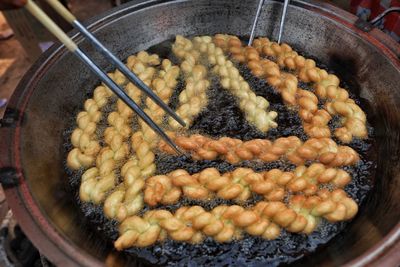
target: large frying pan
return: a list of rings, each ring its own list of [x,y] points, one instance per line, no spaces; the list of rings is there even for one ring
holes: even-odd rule
[[[0,176],[6,189],[7,199],[23,229],[41,252],[57,265],[66,266],[89,266],[134,263],[134,259],[127,260],[120,254],[116,254],[89,228],[83,224],[72,198],[65,189],[65,184],[68,179],[64,169],[63,131],[68,127],[68,118],[74,117],[98,81],[82,64],[61,45],[56,45],[44,54],[23,78],[11,100],[0,130]],[[376,29],[366,34],[354,26],[355,17],[329,5],[295,0],[289,8],[284,39],[296,49],[316,58],[333,70],[367,103],[368,120],[375,129],[377,148],[377,173],[373,188],[358,215],[348,227],[346,233],[336,237],[327,246],[308,256],[299,263],[305,265],[332,266],[342,264],[364,266],[368,264],[386,266],[400,264],[400,177],[400,64],[398,59],[400,47]],[[88,23],[89,28],[113,51],[122,58],[179,34],[190,35],[225,33],[244,35],[249,33],[257,1],[227,0],[214,1],[210,0],[181,1],[136,1],[104,14]],[[281,2],[268,1],[263,9],[256,35],[277,36],[277,22],[282,6]],[[71,33],[85,51],[93,51],[79,35]],[[103,67],[111,69],[105,61],[95,54],[94,58]]]

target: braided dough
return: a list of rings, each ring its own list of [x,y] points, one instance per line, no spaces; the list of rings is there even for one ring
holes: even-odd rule
[[[193,44],[190,40],[178,35],[175,42],[172,47],[172,50],[177,57],[183,60],[181,64],[181,68],[186,77],[186,86],[179,96],[179,105],[175,113],[181,117],[189,128],[192,124],[194,119],[207,104],[207,90],[210,84],[206,77],[207,75],[207,68],[199,62],[200,53],[193,46]],[[169,123],[172,128],[176,130],[182,127],[179,123],[172,118],[170,118]]]
[[[215,168],[208,168],[198,173],[191,175],[186,171],[182,169],[176,170],[166,175],[159,175],[148,178],[145,185],[144,198],[145,202],[150,206],[155,206],[158,204],[168,205],[177,203],[182,195],[192,199],[207,200],[213,197],[214,193],[219,198],[230,200],[244,201],[250,199],[252,191],[263,196],[266,200],[273,201],[282,201],[286,194],[285,188],[292,192],[302,192],[306,195],[312,195],[317,192],[319,184],[325,184],[330,183],[336,187],[342,188],[350,182],[351,178],[349,174],[343,170],[332,168],[326,168],[323,164],[317,163],[313,163],[310,167],[302,166],[297,167],[293,172],[284,172],[277,169],[258,173],[248,168],[238,168],[231,172],[222,174]]]
[[[143,217],[135,216],[130,217],[123,222],[120,227],[120,236],[113,245],[119,250],[133,246],[142,247],[148,246],[163,240],[168,236],[174,240],[195,243],[201,242],[205,236],[209,236],[220,242],[228,242],[234,239],[240,239],[243,232],[266,239],[276,239],[280,234],[280,226],[291,232],[311,233],[318,224],[319,218],[323,217],[331,221],[335,221],[351,219],[358,212],[358,206],[343,190],[337,189],[332,192],[321,190],[317,196],[307,197],[299,195],[291,199],[288,206],[279,201],[269,202],[263,201],[248,209],[236,205],[228,206],[218,206],[209,212],[199,206],[181,207],[173,214],[166,210],[153,210],[146,212]]]
[[[141,129],[132,135],[131,140],[131,145],[135,152],[135,156],[125,163],[121,170],[121,174],[124,179],[124,183],[105,200],[104,207],[104,211],[107,217],[116,219],[121,222],[128,216],[134,215],[143,208],[143,197],[142,190],[144,186],[144,179],[152,175],[155,171],[156,167],[154,163],[155,156],[153,150],[157,143],[159,137],[147,124],[140,120],[139,123]],[[167,105],[177,83],[177,79],[179,75],[179,68],[173,65],[169,60],[165,59],[161,64],[162,69],[159,73],[157,77],[152,80],[153,76],[149,76],[145,83],[148,83],[155,92]],[[146,105],[145,112],[157,123],[161,123],[163,117],[165,113],[163,109],[154,103],[150,98],[146,98]],[[154,59],[152,64],[156,65],[160,63]]]
[[[244,142],[238,139],[223,137],[217,140],[197,134],[189,136],[181,136],[171,133],[170,136],[179,147],[191,153],[194,160],[213,160],[221,158],[233,164],[245,160],[260,160],[264,162],[270,162],[282,159],[286,159],[297,165],[303,165],[308,160],[316,160],[330,167],[336,167],[356,164],[359,160],[359,154],[349,146],[338,146],[332,139],[326,138],[312,138],[303,143],[297,136],[283,137],[279,138],[272,142],[266,139],[256,139]],[[162,140],[159,145],[160,150],[170,154],[177,153]]]
[[[214,43],[225,51],[230,53],[235,60],[241,63],[246,63],[254,75],[265,79],[271,85],[278,89],[282,96],[283,101],[289,106],[298,107],[301,120],[302,118],[304,130],[308,136],[312,137],[321,138],[325,137],[329,138],[331,135],[328,124],[331,119],[330,113],[323,109],[318,109],[318,99],[313,92],[298,88],[298,80],[295,76],[287,72],[281,71],[278,65],[274,62],[267,59],[261,59],[259,52],[254,47],[243,47],[241,41],[235,36],[217,34],[214,38]]]
[[[348,220],[354,217],[358,210],[358,205],[342,190],[351,180],[350,174],[338,167],[358,164],[359,154],[350,147],[337,145],[332,139],[328,125],[332,115],[341,115],[343,126],[335,131],[335,135],[343,142],[350,142],[354,137],[367,138],[365,113],[349,98],[347,91],[339,87],[339,79],[316,67],[314,61],[301,57],[286,44],[279,45],[264,38],[256,39],[253,47],[243,47],[241,41],[235,36],[217,34],[214,38],[208,36],[196,37],[190,40],[178,35],[172,49],[177,58],[181,60],[180,69],[169,61],[143,51],[127,58],[127,66],[168,105],[182,69],[185,81],[185,89],[180,93],[177,113],[190,127],[200,112],[208,104],[207,91],[210,85],[207,68],[211,65],[212,72],[218,76],[222,86],[236,97],[247,120],[264,133],[276,126],[277,112],[267,110],[270,104],[265,98],[255,95],[236,67],[223,53],[227,52],[237,62],[246,64],[255,76],[263,78],[280,92],[284,103],[291,108],[297,108],[305,131],[311,138],[303,142],[297,136],[282,137],[272,141],[265,139],[256,139],[248,141],[225,137],[214,139],[198,134],[186,136],[184,131],[168,133],[178,146],[191,153],[194,160],[211,160],[222,159],[234,164],[249,160],[267,162],[286,160],[298,166],[292,171],[273,170],[257,172],[249,168],[241,168],[222,174],[215,168],[207,168],[198,173],[190,174],[185,170],[179,169],[165,175],[156,175],[155,155],[156,149],[171,154],[176,153],[141,119],[136,120],[133,111],[121,100],[116,101],[115,110],[107,115],[108,126],[104,131],[104,146],[100,145],[98,124],[104,115],[103,111],[113,94],[104,84],[96,88],[93,97],[85,101],[84,110],[77,115],[77,127],[72,133],[71,142],[74,147],[68,154],[67,164],[72,170],[84,169],[79,193],[81,201],[103,204],[105,216],[120,222],[120,236],[115,242],[115,247],[120,250],[134,246],[139,247],[149,246],[168,237],[174,240],[195,243],[202,242],[207,235],[221,243],[241,238],[244,233],[270,240],[278,237],[282,228],[290,232],[310,234],[315,229],[322,218],[332,222]],[[180,125],[173,119],[164,120],[165,112],[118,71],[109,74],[115,82],[124,88],[130,97],[142,106],[145,112],[160,126],[165,120],[173,131],[182,130]],[[150,207],[175,204],[183,197],[205,201],[219,198],[245,204],[254,194],[261,195],[265,199],[250,207],[220,205],[208,212],[200,206],[182,206],[173,213],[164,209],[152,209],[138,216],[146,203]],[[298,80],[314,83],[315,93],[298,88]],[[325,101],[323,110],[318,108],[318,98]],[[292,72],[283,71],[284,66]]]
[[[367,138],[368,136],[366,125],[366,115],[359,106],[355,104],[354,100],[350,99],[347,91],[339,86],[340,82],[337,76],[328,73],[324,70],[317,67],[314,60],[304,58],[294,51],[289,45],[285,44],[280,45],[265,38],[260,38],[255,40],[253,45],[258,52],[271,57],[275,57],[279,66],[287,68],[296,72],[301,81],[314,83],[315,92],[319,98],[326,100],[325,109],[332,115],[339,115],[342,119],[342,127],[335,130],[335,136],[343,142],[348,144],[354,137],[361,138]]]
[[[100,150],[100,146],[96,136],[97,124],[101,118],[101,109],[108,103],[108,99],[112,96],[112,92],[107,88],[103,86],[98,86],[94,91],[93,98],[85,101],[84,108],[86,110],[79,113],[76,120],[78,127],[73,132],[71,136],[71,142],[74,147],[69,153],[67,159],[67,163],[68,167],[74,170],[77,170],[81,168],[87,168],[93,165],[97,155]]]
[[[254,92],[251,90],[249,85],[240,74],[238,69],[223,55],[223,51],[212,43],[212,38],[208,36],[204,36],[202,37],[194,37],[194,45],[204,54],[208,57],[208,60],[213,67],[214,65],[213,72],[216,73],[220,78],[222,87],[230,92],[239,99],[239,108],[244,111],[247,120],[256,126],[260,131],[265,132],[272,128],[276,128],[278,124],[274,121],[278,114],[273,111],[268,111],[269,103],[266,99],[260,96],[256,96]]]
[[[129,155],[130,147],[126,141],[132,133],[130,124],[133,113],[126,104],[119,100],[117,102],[117,111],[111,112],[108,116],[107,120],[110,126],[104,132],[104,139],[106,146],[102,148],[96,160],[96,166],[88,170],[83,174],[80,189],[80,199],[85,202],[92,202],[99,205],[106,198],[106,194],[115,187],[117,183],[116,170]],[[150,67],[146,68],[147,63],[150,58],[146,52],[138,54],[138,57],[130,57],[130,63],[135,64],[133,70],[145,83],[154,75],[155,69]],[[126,90],[129,95],[134,98],[139,96],[135,91],[141,91],[133,85]],[[113,77],[117,82],[122,83],[126,82],[126,78],[121,78],[122,74],[118,72]]]

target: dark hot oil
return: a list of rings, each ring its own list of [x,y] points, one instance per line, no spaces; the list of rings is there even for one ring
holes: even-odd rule
[[[275,266],[291,263],[304,256],[329,245],[329,241],[337,235],[343,234],[347,225],[352,222],[330,223],[323,220],[316,230],[310,235],[288,233],[284,229],[278,239],[270,241],[261,238],[244,235],[242,239],[227,243],[218,243],[209,238],[200,244],[194,244],[182,243],[170,240],[145,248],[132,248],[124,251],[125,256],[135,258],[137,262],[147,265],[194,266],[267,266]],[[308,140],[302,128],[300,119],[296,111],[288,110],[283,103],[279,94],[264,81],[253,76],[245,66],[238,66],[242,75],[257,95],[265,97],[270,103],[270,109],[278,112],[278,127],[265,133],[260,132],[246,121],[234,97],[220,86],[218,79],[209,72],[211,84],[208,94],[209,104],[198,116],[189,131],[193,133],[201,133],[215,138],[226,136],[247,140],[258,138],[267,138],[273,140],[279,137],[295,135],[304,140]],[[352,176],[352,182],[344,189],[360,206],[372,185],[375,168],[373,129],[369,127],[369,139],[363,140],[354,140],[350,145],[361,155],[361,160],[356,166],[344,167]],[[283,170],[293,170],[296,166],[284,161],[279,161],[268,163],[243,162],[237,165],[233,165],[221,160],[209,161],[195,161],[182,157],[156,154],[157,174],[164,174],[179,168],[184,169],[191,173],[195,173],[209,167],[214,167],[223,172],[231,171],[239,166],[250,167],[257,171],[261,171],[276,168]],[[81,172],[72,173],[68,170],[70,179],[69,184],[82,213],[87,221],[92,225],[95,232],[112,245],[118,236],[118,222],[107,219],[103,214],[102,207],[87,203],[82,203],[79,199],[79,189]],[[209,210],[221,204],[234,204],[234,202],[217,199],[211,202],[193,201],[184,199],[175,205],[157,207],[174,211],[183,205],[200,205]],[[172,39],[150,48],[148,52],[157,54],[162,58],[168,58],[175,64],[179,65],[179,61],[174,56],[171,51]],[[171,100],[170,106],[176,108],[178,95],[184,88],[184,82],[182,78]],[[363,104],[356,96],[351,94],[352,90],[342,82],[341,86],[349,90],[352,98],[363,108]],[[249,206],[261,200],[261,196],[255,196],[250,200],[242,205]],[[76,124],[71,120],[71,128],[65,132],[65,139],[68,144],[71,131]],[[335,117],[329,125],[332,131],[338,126],[339,120]],[[300,82],[300,87],[307,90],[312,90],[312,86]],[[113,103],[110,108],[104,111],[104,117],[115,107]],[[106,120],[102,119],[104,126],[98,127],[104,131]],[[71,147],[66,144],[66,154]],[[148,211],[147,205],[142,212]],[[324,65],[319,67],[327,69]]]

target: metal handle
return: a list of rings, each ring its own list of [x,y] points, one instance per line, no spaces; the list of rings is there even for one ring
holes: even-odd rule
[[[256,14],[254,19],[253,23],[249,40],[248,45],[249,46],[251,46],[254,39],[255,31],[255,30],[257,23],[262,7],[264,3],[264,0],[259,0],[259,1]]]
[[[387,15],[390,13],[395,12],[400,12],[400,7],[392,7],[384,11],[379,15],[370,21],[366,21],[360,18],[359,17],[355,23],[355,26],[359,29],[365,32],[368,32],[372,30],[376,24],[380,21]]]
[[[282,13],[281,18],[279,31],[278,40],[278,44],[282,43],[281,42],[281,40],[283,32],[284,25],[287,11],[287,8],[289,4],[289,0],[284,0],[284,4]]]
[[[379,15],[370,21],[370,23],[374,25],[375,24],[381,20],[387,15],[390,13],[395,12],[399,12],[400,14],[400,7],[392,7],[384,11]]]

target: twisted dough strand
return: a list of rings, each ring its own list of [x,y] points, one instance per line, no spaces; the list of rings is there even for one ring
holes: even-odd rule
[[[100,150],[100,146],[96,139],[95,133],[97,128],[97,124],[101,118],[101,109],[108,103],[108,99],[114,94],[104,85],[97,87],[94,91],[93,98],[86,100],[84,107],[85,107],[85,111],[78,113],[77,120],[78,128],[74,130],[71,136],[71,142],[75,148],[68,154],[67,163],[70,168],[75,170],[83,167],[88,168],[94,164],[96,157]],[[107,73],[117,84],[122,85],[126,82],[126,78],[117,69],[114,73]]]
[[[80,189],[80,199],[85,202],[91,202],[98,204],[104,200],[106,193],[114,187],[116,182],[116,177],[115,170],[122,161],[126,158],[129,153],[129,145],[124,142],[122,135],[117,134],[113,138],[108,146],[102,148],[96,159],[96,167],[90,168],[83,174]]]
[[[109,218],[114,218],[120,221],[124,220],[127,216],[135,214],[140,211],[143,207],[143,197],[142,192],[145,183],[144,178],[141,174],[141,170],[135,157],[133,157],[124,164],[121,170],[121,175],[123,178],[123,183],[112,193],[107,197],[104,203],[104,211],[105,215]]]
[[[195,160],[213,160],[221,158],[233,164],[237,163],[244,160],[260,160],[264,162],[269,162],[281,159],[286,159],[297,165],[302,165],[308,160],[316,160],[327,166],[336,167],[356,164],[359,160],[359,154],[349,146],[338,146],[332,139],[326,138],[312,138],[303,143],[297,136],[283,137],[279,138],[272,142],[266,139],[256,139],[244,142],[238,139],[223,137],[216,140],[197,134],[189,136],[179,136],[170,132],[170,136],[178,146],[185,150],[190,152],[192,156]],[[165,142],[161,141],[159,146],[160,150],[170,154],[177,153],[169,147]]]
[[[357,213],[358,205],[341,189],[337,189],[332,192],[323,189],[318,196],[307,197],[303,196],[297,196],[291,199],[289,208],[282,202],[277,201],[271,202],[259,202],[253,207],[248,209],[235,205],[229,206],[221,205],[208,212],[199,206],[181,207],[173,214],[166,210],[151,210],[142,217],[134,216],[125,219],[120,226],[120,236],[114,244],[118,251],[132,246],[143,247],[151,245],[158,241],[162,241],[168,236],[177,241],[196,243],[201,242],[205,236],[209,236],[220,242],[229,242],[235,239],[240,239],[243,231],[255,236],[259,236],[266,239],[276,239],[280,234],[280,227],[284,228],[291,232],[311,233],[317,227],[320,216],[332,221],[350,220]]]
[[[306,216],[309,215],[316,217],[322,217],[326,219],[331,222],[336,222],[341,221],[348,220],[354,217],[358,211],[358,205],[352,198],[348,197],[346,193],[341,189],[337,189],[331,192],[326,189],[321,189],[316,196],[306,197],[301,195],[297,195],[292,197],[289,202],[289,207],[290,207],[297,212]]]
[[[127,66],[148,86],[150,86],[150,83],[156,72],[156,67],[161,64],[158,55],[153,54],[151,55],[144,51],[142,51],[135,55],[129,56],[127,60]],[[126,85],[125,90],[128,94],[135,102],[140,103],[142,95],[142,91],[130,82]],[[122,101],[120,99],[117,103],[119,112],[127,117],[131,117],[133,115],[133,111]]]
[[[183,242],[198,243],[202,241],[205,235],[210,236],[219,242],[228,242],[234,239],[240,239],[241,230],[238,226],[245,228],[259,221],[263,222],[263,226],[267,225],[268,230],[260,231],[256,231],[250,227],[249,231],[255,235],[259,235],[263,237],[272,239],[278,237],[280,232],[278,227],[264,218],[261,219],[256,212],[250,210],[246,210],[242,207],[236,206],[219,206],[208,212],[199,206],[181,207],[173,214],[165,210],[153,210],[146,213],[143,217],[133,216],[126,219],[120,226],[120,236],[114,244],[118,250],[134,246],[144,247],[153,244],[159,240],[163,240],[167,235],[174,240]]]
[[[265,200],[274,201],[282,201],[285,195],[285,188],[293,192],[302,192],[306,195],[312,195],[317,192],[319,184],[331,184],[336,187],[342,188],[350,182],[351,178],[349,174],[343,170],[332,168],[326,168],[323,164],[317,163],[313,163],[310,167],[302,166],[297,167],[293,172],[283,172],[277,169],[258,173],[248,168],[238,168],[231,172],[222,174],[215,168],[208,168],[198,173],[191,175],[186,171],[182,169],[176,170],[166,175],[159,175],[151,177],[146,180],[144,195],[144,200],[148,205],[153,206],[160,204],[168,205],[177,203],[182,195],[192,199],[206,200],[212,198],[214,193],[218,197],[223,199],[241,201],[248,200],[251,196],[251,191],[264,196]]]
[[[276,63],[266,59],[261,59],[258,51],[252,47],[243,47],[242,43],[238,37],[224,34],[216,34],[213,39],[213,42],[225,52],[229,52],[234,60],[242,63],[246,63],[252,72],[257,77],[261,77],[267,79],[268,83],[273,84],[282,95],[284,102],[289,105],[296,105],[296,93],[298,89],[297,84],[297,79],[291,74],[280,71],[279,67]]]
[[[143,176],[147,177],[153,174],[156,168],[154,161],[155,156],[153,150],[157,145],[159,137],[143,120],[139,120],[141,130],[132,135],[131,142],[133,148],[134,148],[140,169]],[[162,69],[157,77],[151,83],[151,87],[155,92],[167,105],[177,83],[177,79],[179,75],[179,69],[177,66],[173,66],[169,60],[165,59],[162,63]],[[165,112],[162,108],[155,104],[151,99],[147,98],[146,101],[147,107],[144,111],[157,123],[161,123]]]
[[[155,168],[152,163],[155,155],[150,151],[146,143],[138,149],[138,144],[135,143],[142,133],[140,131],[133,134],[131,138],[131,145],[134,150],[136,155],[128,160],[123,166],[121,170],[121,175],[123,178],[123,183],[118,186],[105,200],[104,205],[104,211],[106,216],[110,218],[114,218],[120,221],[124,219],[129,215],[137,213],[143,206],[143,197],[141,192],[144,184],[144,180],[140,169],[146,165],[147,171],[151,173]],[[160,61],[158,56],[151,56],[144,52],[138,54],[138,57],[135,56],[128,58],[128,64],[132,64],[131,67],[136,74],[143,74],[141,78],[144,83],[149,86],[155,74],[155,68],[148,65],[149,59],[153,66],[159,65]],[[133,97],[137,97],[136,101],[139,101],[141,97],[141,93],[133,93],[137,91],[132,89]]]
[[[139,123],[141,129],[132,135],[131,140],[131,144],[136,154],[122,167],[121,174],[124,178],[124,183],[106,199],[104,210],[107,217],[116,219],[121,222],[128,216],[134,215],[143,208],[143,197],[142,190],[144,186],[144,180],[153,174],[156,168],[154,162],[155,156],[152,150],[158,141],[158,135],[146,124],[140,120]],[[148,77],[145,81],[149,84],[158,96],[167,104],[177,83],[177,79],[179,75],[179,68],[175,66],[168,60],[162,60],[162,69],[156,78],[151,82],[152,77]],[[147,107],[145,111],[156,123],[160,123],[165,112],[148,97],[146,100]]]
[[[146,51],[142,51],[135,55],[129,56],[127,60],[127,66],[143,81],[147,81],[147,86],[149,82],[155,74],[156,70],[154,67],[159,66],[160,62],[158,55],[149,55]],[[126,85],[125,89],[129,95],[136,103],[141,103],[142,91],[138,88],[131,82]],[[133,112],[129,107],[125,105],[124,106],[128,112]]]
[[[68,156],[67,163],[73,169],[93,167],[83,172],[80,192],[81,200],[98,204],[104,201],[104,211],[107,217],[120,221],[120,236],[114,244],[118,250],[132,246],[147,246],[170,237],[174,240],[193,243],[199,243],[208,235],[221,243],[241,238],[243,232],[267,239],[273,239],[279,236],[281,227],[291,232],[312,233],[321,217],[333,222],[351,219],[357,213],[358,205],[340,189],[333,190],[319,189],[319,185],[328,183],[338,188],[344,187],[351,179],[345,171],[331,167],[355,164],[359,158],[357,153],[348,146],[339,146],[329,138],[312,138],[305,142],[293,136],[272,141],[259,139],[244,142],[238,139],[224,137],[216,140],[199,135],[186,137],[172,135],[179,146],[191,152],[195,159],[212,159],[222,158],[232,163],[237,163],[243,160],[261,160],[267,162],[284,158],[300,166],[291,172],[283,172],[276,169],[259,173],[247,168],[238,168],[234,171],[223,174],[213,167],[192,175],[183,170],[178,170],[166,175],[153,176],[155,169],[154,150],[158,144],[162,151],[174,153],[145,123],[139,121],[139,131],[133,134],[130,125],[134,114],[127,105],[118,99],[115,111],[110,113],[107,118],[109,126],[104,133],[105,147],[101,148],[97,140],[96,125],[101,119],[101,110],[113,93],[104,86],[99,86],[95,91],[93,97],[85,102],[85,111],[80,113],[77,119],[78,127],[71,137],[74,148]],[[252,71],[265,78],[280,91],[286,104],[299,106],[299,111],[306,133],[313,137],[323,137],[320,128],[328,123],[331,115],[338,114],[343,117],[343,126],[334,133],[350,140],[355,134],[349,132],[347,128],[366,121],[365,114],[348,96],[347,92],[339,86],[337,77],[317,68],[308,60],[300,69],[301,57],[293,68],[303,79],[314,82],[317,96],[327,100],[324,110],[318,110],[318,100],[312,92],[299,89],[297,77],[279,69],[297,55],[289,46],[256,44],[256,48],[244,48],[236,42],[240,39],[224,36],[218,41],[217,35],[213,41],[240,62],[246,62],[253,67]],[[266,109],[270,103],[257,102],[257,97],[243,85],[243,79],[231,62],[224,57],[221,48],[215,47],[210,37],[198,37],[192,41],[178,36],[174,53],[183,59],[181,67],[194,86],[209,86],[205,67],[199,64],[201,52],[207,56],[216,73],[221,76],[221,84],[237,96],[248,120],[257,126],[257,108]],[[155,67],[161,65],[158,56],[142,52],[128,58],[127,65],[168,104],[180,70],[168,60],[164,60],[157,77]],[[195,199],[209,199],[215,197],[240,201],[249,199],[253,191],[266,199],[249,208],[221,205],[208,212],[199,206],[183,207],[172,213],[166,210],[150,210],[141,217],[135,216],[143,207],[145,201],[150,206],[176,203],[182,195]],[[140,91],[119,72],[109,74],[118,85],[126,85],[125,89],[134,100],[146,104],[145,112],[157,123],[162,123],[164,111],[148,98],[144,99]],[[194,91],[187,83],[185,93],[180,95],[180,102],[186,104],[198,96],[206,104],[206,89]],[[264,50],[278,59],[278,64],[266,59],[259,59]],[[287,191],[303,193],[289,198],[287,206],[282,201]],[[121,166],[122,183],[117,185],[117,169]],[[322,163],[314,163],[307,167],[303,165],[307,160],[317,160]],[[136,153],[127,160],[131,146]],[[199,85],[205,80],[208,84]],[[274,123],[272,118],[269,127]]]
[[[299,114],[302,121],[305,132],[311,137],[321,138],[332,136],[327,123],[332,119],[327,111],[322,109],[318,109],[318,100],[314,93],[310,91],[304,90],[298,88],[298,81],[295,76],[287,72],[281,71],[278,64],[267,59],[261,59],[258,51],[253,47],[243,47],[241,41],[235,36],[217,34],[213,39],[214,43],[225,51],[230,53],[235,60],[241,63],[246,63],[255,76],[266,79],[268,83],[276,88],[280,92],[284,102],[288,105],[299,108]]]
[[[80,189],[80,199],[85,202],[92,202],[98,204],[104,201],[108,192],[116,186],[117,181],[115,172],[118,167],[128,155],[130,150],[127,140],[132,132],[130,124],[133,113],[127,105],[120,100],[117,100],[117,111],[110,113],[107,119],[110,126],[104,131],[104,139],[107,146],[102,148],[96,160],[96,167],[88,170],[82,177]],[[134,66],[145,66],[150,58],[148,54],[144,52],[132,57],[128,59],[129,63],[134,62],[133,70],[141,79],[152,77],[151,74],[155,72],[155,69],[151,67],[145,68]],[[118,84],[126,83],[126,79],[120,72],[116,72],[113,77]],[[139,89],[133,86],[125,90],[131,97],[135,98]],[[148,72],[147,69],[153,69]],[[145,84],[148,79],[145,79]]]
[[[106,143],[109,144],[115,135],[121,135],[125,141],[132,134],[131,125],[131,120],[134,114],[133,110],[121,100],[119,98],[117,101],[117,111],[111,113],[108,117],[108,122],[111,127],[109,127],[105,130],[104,137]],[[130,56],[128,59],[129,65],[133,64],[132,70],[144,83],[148,85],[157,70],[153,67],[148,66],[148,62],[150,59],[152,57],[145,52],[141,52],[136,56]],[[129,84],[124,88],[127,93],[134,101],[139,102],[141,94],[141,90],[131,83],[127,83]],[[152,64],[156,64],[156,63],[153,59]],[[124,80],[120,77],[121,82]],[[153,58],[158,60],[158,57]],[[118,77],[118,74],[113,77]],[[122,74],[120,74],[123,78]]]
[[[207,55],[209,61],[212,66],[214,66],[213,70],[220,78],[222,87],[230,92],[239,99],[239,106],[242,111],[244,111],[246,119],[257,127],[260,131],[265,132],[272,128],[276,128],[278,124],[274,121],[278,114],[274,111],[268,111],[269,103],[266,99],[260,96],[256,96],[254,92],[251,90],[249,85],[240,74],[238,69],[225,57],[221,48],[215,46],[212,42],[212,38],[208,36],[194,37],[194,44],[203,54]]]
[[[150,86],[158,96],[162,99],[164,103],[168,104],[173,91],[177,84],[177,81],[180,71],[179,67],[173,66],[170,60],[164,59],[161,65],[162,68],[159,73],[157,77],[152,81]],[[132,139],[133,144],[135,149],[139,149],[142,140],[146,141],[148,146],[152,148],[156,147],[158,140],[158,136],[156,132],[146,124],[143,120],[139,120],[140,127],[140,131],[136,133]],[[146,107],[144,110],[155,123],[159,124],[162,122],[165,111],[159,106],[150,98],[146,98]]]
[[[305,82],[314,82],[315,92],[321,99],[328,100],[324,108],[332,115],[338,115],[342,117],[342,127],[335,130],[335,136],[345,143],[350,143],[353,137],[364,138],[368,137],[366,125],[366,115],[359,106],[355,104],[354,100],[350,99],[347,91],[339,86],[340,81],[337,76],[328,73],[324,70],[317,67],[315,61],[301,56],[286,44],[279,45],[270,41],[266,38],[260,38],[254,41],[254,46],[259,52],[269,56],[277,58],[277,63],[282,67],[286,67],[297,72],[300,79]]]
[[[74,130],[71,136],[71,142],[74,147],[69,153],[67,157],[67,163],[68,167],[74,170],[82,168],[87,168],[93,165],[100,148],[96,135],[97,125],[101,118],[101,110],[107,103],[112,94],[112,92],[107,88],[103,86],[98,86],[94,91],[93,98],[86,100],[84,106],[85,111],[80,112],[77,116],[77,123],[78,127]]]
[[[172,49],[175,55],[182,60],[181,68],[186,77],[185,81],[186,85],[185,89],[179,94],[179,105],[175,113],[180,116],[189,128],[191,126],[195,118],[206,105],[208,101],[207,96],[207,91],[210,83],[207,79],[207,68],[199,62],[200,53],[194,48],[193,44],[190,40],[183,37],[184,36],[177,35],[176,40],[172,47]],[[179,123],[172,118],[170,118],[169,123],[172,128],[176,130],[182,127]]]
[[[312,195],[317,193],[318,188],[318,184],[330,184],[338,188],[344,188],[351,180],[351,176],[345,171],[341,169],[333,168],[329,168],[320,163],[313,163],[308,167],[304,166],[299,166],[293,171],[294,176],[293,181],[292,179],[288,185],[289,189],[294,192],[298,192],[303,191],[305,195]]]

